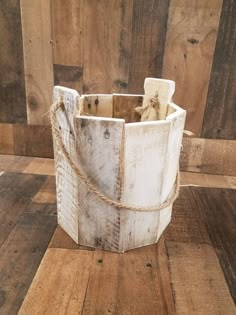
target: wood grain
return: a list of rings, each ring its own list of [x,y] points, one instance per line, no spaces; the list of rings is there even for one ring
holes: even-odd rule
[[[113,117],[115,118],[119,118],[124,119],[126,123],[136,122],[140,121],[140,117],[135,110],[136,107],[141,106],[142,106],[143,100],[143,96],[141,95],[131,95],[113,94]]]
[[[83,66],[84,70],[83,81],[83,93],[108,93],[119,92],[123,93],[127,91],[128,83],[129,59],[130,55],[131,37],[132,9],[133,0],[112,0],[108,1],[83,1],[83,11],[84,19],[83,28],[84,32],[83,37]]]
[[[6,154],[14,154],[14,147],[13,130],[13,125],[11,124],[1,124],[0,122],[0,149],[1,153]]]
[[[27,120],[25,90],[24,70],[23,55],[23,50],[21,26],[20,3],[18,0],[6,1],[1,0],[0,23],[0,38],[1,38],[0,53],[0,122],[11,123],[25,123]]]
[[[211,75],[210,81],[203,127],[201,136],[206,138],[229,139],[236,139],[236,109],[235,105],[236,91],[236,14],[236,2],[231,0],[224,0],[223,3],[215,51]]]
[[[55,64],[53,65],[54,75],[54,84],[57,85],[64,86],[68,88],[75,89],[80,93],[82,93],[82,79],[83,71],[81,66],[71,66],[65,65]]]
[[[55,204],[56,202],[56,189],[55,176],[48,176],[46,180],[40,189],[37,193],[32,200],[33,202],[40,203]]]
[[[183,147],[180,158],[180,169],[184,171],[199,172],[213,174],[219,174],[232,176],[236,176],[236,166],[235,162],[236,150],[236,141],[230,140],[205,139],[197,138],[188,138],[184,137],[183,140]]]
[[[187,114],[186,129],[191,130],[195,135],[200,136],[205,108],[212,63],[222,4],[222,0],[212,0],[208,1],[200,0],[185,0],[181,1],[173,0],[170,3],[167,30],[164,56],[162,78],[171,79],[175,81],[177,86],[174,98],[175,102],[187,110]]]
[[[14,154],[19,155],[23,155],[35,157],[39,156],[48,158],[49,157],[53,157],[53,151],[52,134],[51,127],[49,126],[24,125],[24,124],[14,124],[13,128],[14,146]]]
[[[161,77],[163,56],[164,51],[166,28],[168,12],[169,0],[133,0],[132,37],[129,71],[129,82],[128,89],[129,93],[139,93],[143,94],[143,89],[144,79],[147,77]]]
[[[236,195],[235,190],[223,189],[210,189],[191,187],[197,206],[198,212],[201,216],[216,252],[219,258],[221,267],[223,270],[229,289],[234,300],[236,303],[236,251],[235,247],[236,241],[236,236],[235,232],[236,226]]]
[[[34,1],[28,0],[20,0],[21,8],[23,41],[24,61],[26,95],[27,113],[27,120],[28,124],[37,125],[49,125],[49,116],[48,111],[51,105],[52,99],[53,80],[52,41],[51,18],[51,12],[50,1],[44,0],[38,0]]]
[[[120,160],[122,157],[122,140],[124,129],[124,120],[120,119],[103,118],[90,116],[80,116],[75,118],[75,131],[77,135],[76,143],[77,151],[80,157],[79,162],[80,167],[84,170],[84,174],[88,177],[98,190],[109,197],[114,200],[119,200],[121,192],[120,179]],[[78,178],[79,184],[78,191],[75,192],[79,199],[78,212],[79,238],[79,244],[114,251],[119,251],[120,227],[120,210],[102,201],[92,193],[88,189]]]
[[[19,315],[40,314],[44,315],[63,314],[82,314],[83,304],[89,279],[93,255],[93,251],[76,251],[65,249],[60,249],[50,248],[47,251],[40,266],[32,284],[25,300],[20,310]],[[41,303],[34,303],[40,299]]]
[[[236,314],[235,306],[231,297],[216,255],[213,249],[210,245],[204,244],[183,243],[175,242],[167,242],[167,249],[169,258],[172,286],[174,293],[176,314],[213,314]]]

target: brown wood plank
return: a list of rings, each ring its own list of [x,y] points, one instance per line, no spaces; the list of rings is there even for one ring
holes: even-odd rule
[[[83,6],[83,1],[77,0],[63,1],[65,0],[52,0],[53,42],[53,58],[54,64],[70,66],[78,66],[82,67],[83,63],[83,35],[82,37],[83,16],[82,12]]]
[[[0,51],[0,104],[0,122],[15,123],[15,122],[22,123],[26,122],[27,118],[26,113],[25,84],[24,72],[23,53],[20,7],[20,1],[16,0],[10,1],[1,1],[0,20],[0,36],[1,40]]]
[[[32,160],[24,170],[24,173],[38,174],[45,175],[55,175],[55,164],[54,159],[42,158],[32,158]]]
[[[53,65],[54,73],[54,81],[55,85],[58,85],[70,88],[77,90],[81,95],[82,93],[82,79],[83,71],[81,66],[71,66],[65,65],[55,64]]]
[[[24,169],[29,165],[32,160],[32,158],[31,157],[27,157],[12,155],[0,155],[0,173],[1,171],[6,172],[23,172]]]
[[[0,148],[1,153],[6,154],[14,154],[14,148],[13,131],[13,125],[11,124],[2,124],[0,123]]]
[[[181,187],[179,196],[175,203],[174,203],[171,222],[167,228],[164,233],[165,239],[169,241],[186,242],[199,244],[200,243],[211,243],[205,226],[200,217],[197,208],[196,202],[192,195],[191,191],[189,187]]]
[[[35,175],[11,173],[5,173],[0,176],[0,224],[1,228],[0,237],[0,246],[5,242],[8,236],[16,224],[18,219],[27,209],[31,203],[31,199],[37,192],[45,181],[47,177],[40,175]]]
[[[132,44],[129,69],[129,84],[128,89],[129,93],[139,93],[143,94],[144,79],[147,77],[161,77],[163,56],[165,43],[166,27],[168,14],[169,0],[133,0],[133,12],[132,35]]]
[[[36,156],[45,157],[53,157],[53,153],[52,132],[50,126],[33,126],[35,125],[30,126],[18,124],[15,124],[13,128],[14,138],[14,151],[16,155]]]
[[[140,121],[140,116],[136,111],[135,113],[135,108],[139,106],[142,106],[143,98],[142,96],[126,96],[117,94],[113,94],[113,118],[120,118],[125,119],[126,124],[127,123]]]
[[[195,0],[191,1],[187,0],[171,0],[170,4],[164,57],[162,77],[168,79],[173,79],[176,83],[176,92],[174,96],[174,101],[182,106],[187,110],[186,125],[186,129],[190,130],[198,136],[201,134],[201,130],[205,108],[214,51],[221,10],[222,4],[222,0]],[[214,120],[211,122],[214,124]]]
[[[22,215],[5,242],[0,249],[0,297],[0,314],[9,315],[17,314],[42,258],[55,228],[56,222],[56,217],[52,216],[31,214]]]
[[[56,202],[56,189],[55,176],[48,176],[46,180],[32,200],[34,202],[38,203],[55,204]]]
[[[236,141],[230,140],[205,139],[195,138],[183,138],[183,149],[181,153],[180,160],[180,168],[182,171],[203,172],[201,173],[220,174],[225,175],[236,176],[236,165],[235,161],[236,151]]]
[[[48,112],[52,102],[53,78],[52,40],[51,19],[51,12],[50,1],[44,0],[37,0],[33,1],[29,0],[20,0],[21,7],[22,27],[24,57],[25,79],[26,94],[27,114],[27,120],[28,124],[37,125],[48,125],[50,121]]]
[[[108,1],[83,1],[83,28],[84,32],[83,37],[83,66],[84,70],[83,81],[83,90],[84,94],[91,93],[123,93],[127,91],[128,83],[129,59],[130,55],[131,37],[132,9],[133,0],[128,1],[124,0],[112,0]]]
[[[204,122],[202,132],[202,137],[208,138],[229,139],[236,139],[236,108],[235,104],[236,94],[236,2],[233,0],[224,0],[223,5],[215,51],[210,82],[205,115],[204,118]]]
[[[145,247],[127,252],[123,254],[118,254],[102,251],[95,251],[93,262],[82,314],[156,314],[174,314],[174,303],[169,276],[168,265],[165,247],[163,239],[158,243],[160,244]]]
[[[205,224],[212,243],[220,260],[220,264],[223,270],[232,296],[236,303],[236,246],[235,248],[236,240],[236,195],[235,190],[225,189],[210,189],[194,187],[190,187],[197,204],[198,213],[200,214]]]
[[[49,248],[44,257],[32,284],[25,300],[20,310],[19,315],[40,314],[44,315],[63,314],[82,314],[83,303],[86,292],[89,279],[91,266],[93,258],[93,251],[77,251],[65,249],[61,249]]]
[[[167,242],[167,249],[169,257],[169,262],[172,286],[174,292],[176,313],[180,315],[185,314],[236,314],[235,306],[231,297],[220,266],[216,255],[213,249],[210,245],[206,244],[180,243],[178,242]]]

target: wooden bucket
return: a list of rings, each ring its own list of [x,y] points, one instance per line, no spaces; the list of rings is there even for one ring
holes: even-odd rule
[[[176,86],[173,81],[147,78],[144,85],[145,95],[124,95],[118,94],[106,95],[98,94],[80,96],[77,91],[63,87],[55,86],[53,96],[54,102],[63,102],[64,108],[56,112],[56,123],[65,147],[74,163],[81,169],[83,174],[99,192],[111,199],[129,205],[143,207],[144,211],[137,211],[119,208],[103,201],[87,187],[71,166],[54,137],[54,146],[56,173],[58,223],[70,236],[76,243],[91,247],[120,252],[154,243],[156,243],[171,219],[172,204],[162,210],[148,211],[149,207],[157,205],[165,201],[173,190],[178,170],[179,159],[186,112],[171,101]],[[157,120],[140,122],[140,117],[134,109],[139,106],[145,107],[153,97],[159,101],[155,105]]]

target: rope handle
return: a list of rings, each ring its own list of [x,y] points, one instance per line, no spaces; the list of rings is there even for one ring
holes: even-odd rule
[[[60,108],[65,113],[65,107],[63,102],[56,102],[52,104],[50,111],[50,115],[52,128],[53,137],[64,157],[76,174],[85,185],[89,191],[95,195],[101,200],[107,204],[115,207],[119,209],[123,209],[127,210],[144,212],[159,211],[171,205],[177,198],[179,193],[180,181],[179,168],[177,171],[175,182],[172,189],[171,193],[165,201],[158,205],[145,207],[143,206],[135,206],[113,200],[98,190],[90,181],[87,176],[85,176],[79,167],[75,163],[72,159],[63,142],[61,134],[57,127],[57,123],[56,114]]]

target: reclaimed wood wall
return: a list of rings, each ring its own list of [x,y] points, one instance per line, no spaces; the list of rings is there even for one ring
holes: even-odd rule
[[[236,140],[236,1],[231,0],[60,0],[0,0],[0,70],[0,153],[52,157],[52,143],[48,111],[51,105],[53,84],[58,84],[77,89],[81,93],[143,93],[143,84],[145,77],[161,77],[175,80],[176,84],[175,102],[187,110],[186,129],[190,130],[199,138],[230,140]],[[192,153],[185,153],[185,158]]]

